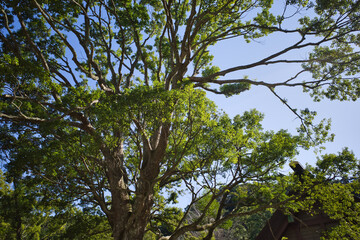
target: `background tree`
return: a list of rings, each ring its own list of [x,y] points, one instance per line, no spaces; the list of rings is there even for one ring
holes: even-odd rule
[[[34,184],[33,179],[16,177],[13,176],[10,180],[11,173],[7,172],[7,180],[4,176],[1,171],[0,186],[1,186],[0,199],[0,239],[32,239],[36,240],[43,239],[111,239],[111,231],[104,216],[95,212],[84,209],[81,210],[62,200],[52,198],[51,193],[41,188],[41,181],[38,185]],[[6,183],[12,181],[13,187]]]
[[[315,146],[333,138],[328,134],[329,126],[324,120],[316,125],[313,121],[315,113],[307,109],[300,111],[292,108],[276,91],[277,87],[301,87],[317,100],[324,97],[341,100],[355,100],[360,96],[359,65],[359,1],[285,1],[281,10],[272,8],[272,0],[234,1],[228,0],[156,1],[152,0],[134,1],[101,0],[71,1],[14,0],[1,2],[0,71],[2,158],[8,171],[15,167],[21,180],[23,175],[37,183],[36,187],[53,198],[92,211],[101,210],[108,220],[114,239],[139,239],[152,237],[174,239],[197,232],[206,239],[210,239],[215,229],[234,217],[248,215],[270,208],[284,207],[297,197],[285,195],[292,177],[280,177],[278,173],[280,168],[297,154],[298,148]],[[207,99],[203,90],[230,96],[249,90],[251,86],[265,86],[301,120],[298,136],[293,136],[284,130],[277,132],[263,131],[261,124],[262,115],[253,110],[232,119],[217,111],[213,103]],[[257,61],[222,69],[211,65],[213,57],[209,51],[210,46],[230,38],[239,38],[239,44],[245,44],[274,33],[297,35],[293,43]],[[282,63],[302,64],[303,69],[292,77],[274,82],[257,81],[249,77],[230,79],[229,74]],[[192,198],[187,212],[172,206],[182,191]],[[304,59],[287,59],[285,53],[311,47],[313,51]],[[230,195],[234,195],[239,203],[230,211],[225,211]],[[189,209],[196,204],[201,213],[190,220]],[[312,78],[302,81],[300,75],[311,72]],[[298,22],[297,26],[286,24],[292,18]]]

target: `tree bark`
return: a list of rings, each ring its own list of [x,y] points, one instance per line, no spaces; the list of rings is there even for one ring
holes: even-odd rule
[[[151,183],[154,178],[149,176],[140,177],[136,192],[136,197],[133,205],[131,206],[129,192],[123,177],[117,176],[112,177],[111,184],[116,186],[111,187],[112,200],[111,219],[114,240],[126,240],[143,239],[146,227],[150,218],[151,209],[154,203],[153,194],[153,190],[154,184]]]
[[[145,231],[151,217],[151,212],[154,202],[154,189],[158,175],[160,171],[160,164],[164,157],[167,145],[167,142],[169,127],[160,128],[160,133],[153,142],[157,142],[150,149],[148,145],[144,144],[142,164],[140,171],[140,175],[136,186],[134,198],[131,204],[130,199],[130,192],[127,183],[127,174],[122,164],[123,164],[124,156],[122,146],[118,149],[116,154],[111,154],[113,158],[108,160],[108,175],[112,198],[112,202],[111,215],[109,219],[112,227],[114,240],[129,240],[144,239]]]

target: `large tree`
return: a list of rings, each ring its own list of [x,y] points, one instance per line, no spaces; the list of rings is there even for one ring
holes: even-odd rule
[[[298,87],[311,94],[317,102],[324,97],[334,100],[356,100],[360,95],[360,82],[358,75],[360,64],[359,46],[360,42],[360,2],[347,0],[285,1],[274,6],[271,0],[238,1],[234,0],[187,0],[182,1],[74,0],[65,1],[23,0],[1,1],[0,64],[0,106],[2,159],[6,162],[7,174],[38,188],[47,199],[54,199],[95,212],[100,209],[112,228],[113,239],[141,239],[145,236],[175,239],[185,235],[202,236],[209,240],[217,227],[227,225],[232,217],[250,215],[268,208],[284,208],[298,196],[287,194],[291,177],[279,176],[279,169],[296,155],[299,147],[307,149],[332,138],[328,133],[329,127],[326,122],[313,123],[315,113],[307,109],[295,110],[277,92],[277,87]],[[251,86],[265,86],[299,118],[299,135],[293,136],[284,130],[276,132],[264,131],[261,126],[262,114],[252,110],[232,119],[216,110],[214,103],[206,98],[205,91],[231,96],[249,90]],[[224,70],[213,65],[210,47],[221,41],[237,37],[240,46],[275,33],[290,35],[294,42],[259,60],[240,65],[235,62]],[[276,81],[257,81],[252,76],[231,78],[227,76],[244,76],[248,70],[279,64],[301,64],[302,69],[289,78]],[[173,206],[180,194],[186,194],[191,201],[185,211]],[[302,49],[311,50],[307,57],[289,59],[287,54]],[[238,203],[228,208],[230,199]],[[325,177],[329,166],[322,173]]]

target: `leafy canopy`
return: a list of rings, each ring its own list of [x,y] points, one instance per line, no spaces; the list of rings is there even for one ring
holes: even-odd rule
[[[277,92],[278,87],[300,87],[317,101],[326,98],[333,100],[356,100],[360,95],[359,67],[360,21],[359,1],[316,1],[294,0],[276,4],[269,0],[197,0],[171,1],[142,0],[138,1],[98,0],[71,1],[15,0],[0,3],[0,96],[0,113],[1,159],[5,169],[1,204],[9,198],[17,201],[17,215],[1,211],[1,226],[10,226],[11,231],[1,231],[2,236],[48,236],[50,224],[58,239],[83,238],[83,233],[91,231],[92,237],[108,238],[110,230],[114,239],[131,239],[152,238],[175,239],[181,237],[211,239],[217,227],[230,228],[232,218],[245,219],[254,214],[265,215],[267,209],[292,207],[305,196],[288,194],[297,177],[280,175],[280,171],[286,162],[294,159],[300,148],[308,149],[332,139],[333,135],[329,134],[330,123],[324,120],[316,125],[314,121],[316,113],[308,109],[298,110],[289,105]],[[265,87],[299,118],[300,125],[296,136],[283,129],[277,132],[263,130],[261,124],[263,115],[255,110],[250,110],[232,118],[217,110],[215,104],[206,97],[206,91],[231,97],[257,86]],[[222,41],[236,37],[240,44],[250,44],[273,34],[291,36],[294,42],[260,59],[240,65],[236,63],[223,69],[213,65],[211,47]],[[335,175],[350,178],[359,173],[348,166],[348,159],[355,159],[350,152],[343,152],[344,157],[325,156],[315,174],[323,183]],[[248,76],[247,71],[264,66],[270,67],[279,64],[297,64],[303,68],[287,79],[269,80],[256,80],[254,76]],[[316,196],[329,196],[336,191],[353,192],[358,187],[355,183],[346,185],[325,185],[323,194],[315,187],[320,183],[309,178],[308,189],[314,189]],[[300,50],[312,51],[304,59],[288,58],[286,54]],[[185,195],[190,202],[185,210],[173,205]],[[313,201],[305,198],[304,207]],[[35,226],[30,229],[24,228],[26,224]],[[331,205],[324,205],[324,209],[331,209]],[[82,220],[90,223],[81,225]]]

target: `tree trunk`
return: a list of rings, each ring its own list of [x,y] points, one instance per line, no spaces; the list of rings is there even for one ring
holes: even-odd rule
[[[154,201],[153,198],[153,190],[154,184],[152,184],[158,173],[159,167],[153,168],[147,168],[143,170],[136,187],[136,196],[133,205],[130,201],[130,194],[127,183],[127,178],[125,170],[121,165],[121,157],[118,156],[108,160],[108,170],[107,174],[109,179],[112,201],[110,213],[108,217],[112,230],[114,240],[130,240],[143,239],[150,216],[151,209]]]
[[[112,191],[111,190],[112,197],[111,222],[114,240],[130,240],[143,239],[145,232],[145,230],[150,218],[151,209],[154,203],[153,194],[153,186],[147,178],[140,178],[139,181],[136,192],[136,197],[135,202],[131,206],[128,189],[122,176],[118,182],[117,187],[111,187]],[[113,179],[112,183],[116,182],[117,179]]]
[[[101,150],[105,157],[106,169],[106,174],[109,182],[112,201],[111,202],[111,208],[106,214],[109,222],[112,228],[113,238],[117,240],[129,239],[127,235],[126,226],[128,222],[129,216],[131,216],[132,209],[130,201],[130,193],[128,187],[127,178],[128,180],[127,174],[123,165],[124,161],[123,144],[121,140],[121,133],[115,133],[119,139],[118,147],[111,150],[103,145]]]
[[[160,128],[159,133],[150,149],[148,145],[144,144],[142,164],[140,171],[140,175],[137,182],[133,203],[130,203],[130,192],[127,183],[127,174],[122,164],[124,159],[122,147],[118,149],[117,154],[111,154],[114,156],[109,163],[108,175],[112,197],[112,204],[111,215],[109,220],[112,227],[114,240],[140,240],[144,238],[145,231],[151,217],[151,212],[154,202],[154,189],[158,175],[160,171],[160,164],[164,157],[167,145],[168,131],[169,127],[164,128]]]

